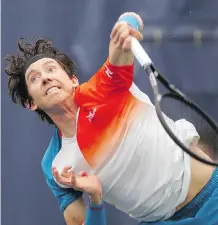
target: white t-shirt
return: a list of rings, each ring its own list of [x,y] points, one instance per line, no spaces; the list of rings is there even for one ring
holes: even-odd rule
[[[113,84],[106,86],[111,79],[119,85],[120,74],[127,76],[131,73],[131,67],[115,67],[107,63],[100,71],[100,75],[98,74],[82,87],[78,91],[76,99],[80,104],[77,121],[77,133],[75,137],[68,139],[62,137],[62,147],[54,159],[53,163],[61,173],[65,165],[71,165],[77,174],[83,170],[97,175],[101,179],[103,190],[103,199],[139,221],[147,221],[147,222],[167,219],[173,215],[177,206],[183,202],[186,198],[190,180],[190,157],[175,144],[162,127],[157,117],[154,107],[148,97],[137,88],[135,84],[131,82],[127,91],[123,93],[116,92],[113,88]],[[192,124],[185,120],[180,120],[175,122],[166,117],[171,128],[188,146],[194,138],[198,138],[198,134]],[[109,86],[113,92],[108,94],[108,86]],[[129,84],[127,79],[126,83],[122,81],[125,85]],[[118,91],[122,91],[121,86]],[[98,83],[100,79],[101,84]]]

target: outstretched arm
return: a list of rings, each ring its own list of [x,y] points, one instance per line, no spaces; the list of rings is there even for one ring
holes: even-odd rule
[[[134,59],[133,55],[131,51],[131,35],[140,41],[144,38],[143,37],[141,33],[143,29],[143,23],[141,17],[135,13],[131,12],[127,12],[127,13],[122,14],[119,18],[112,31],[111,34],[110,38],[111,38],[109,49],[109,62],[113,65],[117,66],[132,65]]]
[[[109,51],[109,55],[106,61],[90,80],[79,87],[80,93],[85,93],[77,96],[77,100],[78,104],[83,105],[86,101],[86,96],[89,95],[93,97],[93,93],[99,93],[94,95],[96,101],[100,102],[104,102],[109,97],[117,96],[124,93],[128,91],[133,83],[134,67],[133,62],[134,58],[131,49],[131,36],[132,36],[139,40],[142,40],[142,35],[143,25],[142,20],[138,14],[132,13],[123,13],[120,17],[114,26],[111,33],[110,38]]]

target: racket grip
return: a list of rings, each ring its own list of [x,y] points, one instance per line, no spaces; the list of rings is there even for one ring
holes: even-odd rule
[[[131,50],[133,54],[138,61],[141,66],[145,68],[151,65],[152,63],[151,59],[150,58],[141,45],[136,38],[132,37],[131,40]]]

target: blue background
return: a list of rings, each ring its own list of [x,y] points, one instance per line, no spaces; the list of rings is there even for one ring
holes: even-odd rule
[[[96,0],[36,0],[2,0],[2,68],[6,67],[4,59],[7,54],[15,54],[17,49],[16,45],[18,38],[24,37],[30,40],[34,38],[43,37],[51,39],[56,46],[67,53],[77,62],[80,82],[86,81],[102,64],[108,55],[108,49],[110,30],[122,12],[133,11],[140,14],[145,23],[144,40],[143,45],[146,49],[158,68],[175,84],[188,95],[190,96],[218,120],[218,25],[218,0],[140,0],[136,1],[126,0],[112,0],[108,1]],[[63,216],[59,210],[58,205],[47,186],[42,173],[40,163],[52,133],[52,128],[39,120],[37,115],[12,103],[8,95],[7,84],[7,76],[2,69],[1,77],[2,81],[2,106],[2,219],[2,225],[59,225],[64,224]],[[119,224],[132,225],[137,224],[137,222],[107,204],[107,217],[109,225]],[[151,89],[146,75],[136,62],[135,73],[135,82],[141,89],[152,97]],[[204,30],[202,43],[198,45],[193,40],[193,34],[196,29]],[[163,38],[161,42],[154,41],[155,34],[162,33]]]

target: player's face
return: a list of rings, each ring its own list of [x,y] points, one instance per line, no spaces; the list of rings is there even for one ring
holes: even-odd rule
[[[33,99],[33,104],[31,108],[32,110],[36,110],[38,107],[42,110],[47,111],[51,110],[52,108],[60,106],[66,99],[72,98],[75,89],[78,85],[78,81],[74,75],[71,79],[58,62],[53,59],[49,58],[43,58],[30,65],[26,72],[25,77],[26,82],[29,94]]]

